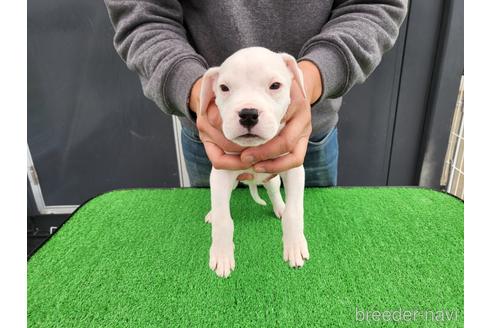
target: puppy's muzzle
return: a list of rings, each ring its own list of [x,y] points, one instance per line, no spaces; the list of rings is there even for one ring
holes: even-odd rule
[[[243,108],[238,114],[240,118],[239,121],[241,125],[249,130],[253,127],[258,123],[258,119],[259,113],[258,115],[258,110],[254,108]]]

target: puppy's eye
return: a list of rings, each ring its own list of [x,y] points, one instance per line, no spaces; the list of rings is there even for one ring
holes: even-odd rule
[[[220,87],[221,91],[226,92],[230,91],[229,90],[229,89],[225,84],[221,84]]]
[[[275,82],[271,84],[269,88],[271,90],[276,90],[280,88],[281,84],[279,82]]]

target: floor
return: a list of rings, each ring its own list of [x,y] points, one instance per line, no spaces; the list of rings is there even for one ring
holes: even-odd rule
[[[59,226],[60,227],[69,217],[69,215],[41,215],[35,216],[27,217],[27,258],[33,255],[36,251],[45,241],[49,239]]]

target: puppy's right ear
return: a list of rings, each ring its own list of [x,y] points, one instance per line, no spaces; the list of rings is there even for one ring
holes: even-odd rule
[[[200,96],[199,114],[205,115],[210,102],[215,96],[214,90],[218,75],[219,67],[212,67],[206,71],[206,72],[203,76],[201,85]]]

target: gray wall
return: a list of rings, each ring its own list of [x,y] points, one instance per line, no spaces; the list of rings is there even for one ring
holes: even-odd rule
[[[39,178],[46,204],[50,205],[67,204],[78,204],[95,195],[115,188],[148,187],[170,187],[179,186],[179,180],[172,119],[157,109],[155,105],[144,97],[137,76],[129,71],[116,53],[112,45],[113,31],[103,2],[98,0],[76,1],[41,0],[28,2],[28,142]]]
[[[142,95],[140,84],[135,74],[129,71],[114,51],[112,44],[113,32],[103,2],[99,0],[32,1],[28,0],[28,142],[47,205],[78,204],[98,194],[112,189],[136,187],[178,187],[180,183],[176,148],[172,120]],[[409,15],[402,27],[398,41],[366,83],[355,87],[344,99],[339,125],[340,145],[339,185],[416,185],[423,180],[421,168],[426,168],[426,185],[437,186],[431,176],[440,170],[447,142],[446,129],[450,125],[453,102],[458,91],[459,77],[463,71],[462,39],[463,1],[427,0],[413,0],[410,5]]]

